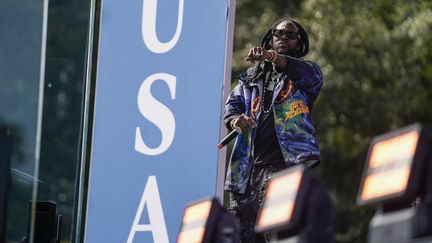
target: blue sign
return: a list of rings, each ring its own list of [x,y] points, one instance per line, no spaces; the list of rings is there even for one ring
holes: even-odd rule
[[[223,1],[181,0],[176,1],[160,0],[124,1],[104,0],[102,8],[97,81],[90,175],[85,237],[85,242],[129,242],[175,242],[180,227],[183,210],[187,203],[215,194],[218,156],[217,145],[219,141],[226,44],[227,40],[228,0]]]

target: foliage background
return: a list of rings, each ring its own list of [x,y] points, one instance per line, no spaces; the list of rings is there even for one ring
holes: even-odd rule
[[[276,0],[270,1],[248,0],[237,0],[233,69],[234,84],[238,74],[249,65],[243,61],[250,47],[258,45],[262,36],[273,23],[284,17],[290,16],[299,21],[308,32],[310,40],[310,52],[305,58],[318,62],[324,74],[324,85],[320,95],[314,106],[313,118],[319,139],[323,162],[314,172],[329,188],[335,207],[334,229],[336,241],[341,243],[366,242],[368,224],[374,212],[373,208],[359,207],[355,202],[370,140],[375,136],[418,121],[428,123],[432,120],[432,33],[432,2],[425,0],[374,0],[366,1],[344,0],[296,0],[290,1]]]

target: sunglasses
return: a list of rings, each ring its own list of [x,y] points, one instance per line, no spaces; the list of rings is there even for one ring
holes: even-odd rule
[[[284,36],[287,38],[292,40],[299,39],[299,34],[296,32],[287,31],[278,29],[274,29],[272,33],[273,35],[279,38],[282,38]]]

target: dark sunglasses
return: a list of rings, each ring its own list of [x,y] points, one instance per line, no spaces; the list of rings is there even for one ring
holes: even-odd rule
[[[274,29],[272,33],[275,36],[279,38],[282,38],[284,36],[287,38],[292,40],[299,39],[299,36],[297,32],[294,32],[277,29]]]

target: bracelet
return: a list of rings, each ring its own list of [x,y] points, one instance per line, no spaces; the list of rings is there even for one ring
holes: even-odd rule
[[[274,51],[273,53],[271,49],[270,51],[268,51],[271,55],[271,57],[269,58],[265,58],[265,62],[266,61],[272,62],[271,61],[274,57],[275,53],[274,55]]]
[[[276,60],[278,56],[278,54],[275,50],[271,50],[269,51],[273,53],[273,55],[270,61],[274,63]]]
[[[229,124],[232,130],[234,130],[233,123],[234,121],[237,117],[233,118],[229,123]]]
[[[278,55],[276,51],[272,50],[267,51],[271,54],[271,57],[267,59],[264,60],[271,62],[275,62],[277,58],[277,54]]]

